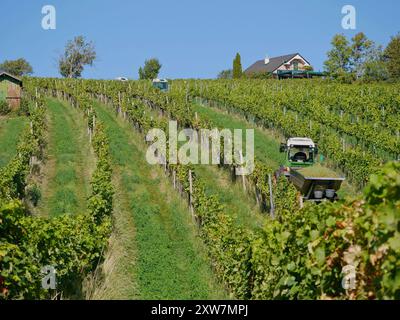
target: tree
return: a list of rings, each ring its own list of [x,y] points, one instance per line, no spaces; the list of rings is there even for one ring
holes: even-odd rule
[[[232,79],[233,73],[232,69],[226,69],[228,70],[223,70],[218,74],[217,78],[220,79]]]
[[[28,75],[33,73],[33,70],[30,64],[23,58],[19,58],[21,59],[13,60],[6,60],[1,64],[0,65],[0,69],[13,75],[18,76]]]
[[[314,70],[313,66],[309,65],[306,66],[305,65],[303,69],[306,71],[314,71]]]
[[[60,56],[59,63],[59,71],[62,76],[68,78],[80,78],[86,64],[92,66],[94,61],[96,58],[96,54],[94,44],[91,42],[87,42],[83,36],[76,36],[72,41],[68,41],[65,50],[64,54]]]
[[[155,58],[151,58],[151,59],[145,61],[144,68],[140,67],[139,70],[139,77],[141,80],[144,79],[153,79],[157,78],[159,73],[162,66],[159,61],[159,60]]]
[[[351,52],[350,65],[352,70],[355,74],[357,78],[361,77],[363,73],[364,63],[368,60],[370,52],[374,47],[374,42],[368,39],[363,32],[356,34],[352,39]]]
[[[328,73],[335,78],[345,77],[346,73],[350,72],[350,65],[352,50],[346,37],[342,34],[338,34],[334,36],[334,37],[331,43],[333,47],[327,54],[329,59],[324,62],[325,69]]]
[[[386,61],[387,68],[391,78],[394,79],[400,79],[400,33],[394,37],[392,37],[390,42],[384,52],[384,57]]]
[[[233,78],[236,79],[242,77],[242,72],[241,57],[239,53],[237,53],[235,59],[233,61]]]
[[[389,79],[389,74],[386,63],[385,63],[383,50],[381,46],[376,47],[374,44],[368,51],[364,62],[361,69],[362,79],[366,81],[380,81]]]

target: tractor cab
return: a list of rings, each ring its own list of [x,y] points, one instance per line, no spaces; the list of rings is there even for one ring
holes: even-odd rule
[[[168,83],[169,82],[165,79],[155,79],[152,81],[153,87],[154,87],[159,89],[164,92],[167,92],[169,88]]]
[[[315,162],[316,156],[318,152],[318,148],[310,138],[290,138],[286,143],[282,143],[280,147],[280,152],[288,154],[285,161],[287,166],[292,168],[293,167],[303,167],[312,166]]]

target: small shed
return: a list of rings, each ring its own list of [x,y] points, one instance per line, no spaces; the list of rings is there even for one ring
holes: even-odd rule
[[[0,100],[6,100],[12,108],[18,108],[20,104],[21,100],[22,90],[22,80],[19,78],[4,71],[0,71]]]

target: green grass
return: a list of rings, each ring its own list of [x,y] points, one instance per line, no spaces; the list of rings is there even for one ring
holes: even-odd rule
[[[27,117],[5,117],[0,119],[0,167],[4,167],[15,155],[20,135],[23,131],[24,127],[27,123]]]
[[[256,202],[255,198],[244,192],[242,184],[242,177],[238,176],[234,182],[230,179],[228,170],[223,170],[211,165],[200,165],[195,167],[195,172],[202,180],[206,186],[206,192],[208,195],[217,194],[220,201],[225,207],[225,213],[229,214],[239,226],[245,226],[251,228],[259,228],[264,226],[266,214],[261,212]]]
[[[64,214],[76,214],[86,211],[86,200],[90,191],[90,178],[93,167],[93,160],[90,149],[90,145],[86,134],[85,123],[81,113],[71,106],[49,98],[47,105],[49,118],[48,121],[49,125],[48,132],[48,144],[44,171],[45,171],[41,187],[43,196],[38,208],[41,215],[50,216],[56,216]]]
[[[193,104],[193,108],[199,114],[200,118],[209,119],[213,124],[219,128],[234,129],[254,129],[254,149],[256,158],[262,161],[275,166],[278,168],[280,164],[283,164],[285,160],[285,155],[279,152],[280,142],[270,136],[264,131],[253,126],[243,120],[240,120],[233,116],[215,109],[197,104]],[[245,132],[243,130],[243,136],[245,136]]]
[[[129,255],[113,258],[111,252],[108,263],[114,265],[107,278],[114,280],[108,282],[109,287],[104,289],[103,297],[110,299],[120,298],[129,299],[133,298],[146,299],[211,299],[226,298],[226,294],[222,288],[215,280],[206,257],[205,249],[198,238],[185,201],[176,193],[160,168],[155,166],[150,166],[145,159],[146,146],[143,141],[143,137],[136,133],[128,123],[116,118],[113,112],[104,106],[96,103],[96,109],[100,118],[104,122],[109,139],[112,159],[119,183],[115,198],[119,212],[115,212],[117,231],[117,237],[128,239],[135,242],[134,246],[130,243],[120,241],[119,245],[128,247],[126,251],[119,249]],[[123,224],[117,219],[125,219]]]

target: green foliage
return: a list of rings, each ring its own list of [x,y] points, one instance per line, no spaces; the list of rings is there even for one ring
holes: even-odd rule
[[[246,73],[246,77],[250,79],[271,79],[272,77],[272,73],[262,72],[255,72],[247,74]]]
[[[249,299],[399,299],[399,258],[400,168],[398,163],[388,163],[379,174],[373,175],[363,197],[353,200],[315,205],[307,203],[304,208],[299,209],[296,199],[297,194],[292,185],[282,178],[274,184],[274,194],[276,198],[277,220],[267,220],[263,230],[254,231],[235,225],[216,195],[208,195],[202,179],[193,175],[193,204],[200,235],[208,249],[215,273],[226,285],[236,298]],[[285,135],[309,136],[318,141],[320,148],[340,166],[352,172],[356,181],[365,182],[370,174],[376,172],[380,163],[379,159],[357,145],[343,151],[341,140],[337,138],[338,132],[356,136],[361,141],[367,141],[383,148],[398,148],[392,133],[384,130],[389,122],[397,130],[398,123],[396,86],[353,87],[336,84],[323,86],[312,82],[296,83],[294,91],[291,81],[280,91],[274,83],[267,86],[265,82],[254,80],[226,81],[220,80],[185,83],[179,87],[179,83],[167,95],[140,84],[132,84],[128,87],[120,83],[95,81],[69,82],[58,82],[57,86],[74,93],[77,85],[91,93],[106,94],[113,103],[129,116],[130,121],[139,129],[147,128],[150,123],[164,129],[166,123],[151,118],[144,108],[150,105],[177,119],[181,126],[210,127],[211,123],[195,117],[187,98],[188,89],[192,96],[200,96],[215,100],[242,111],[264,125],[273,125],[282,129]],[[266,192],[265,175],[271,173],[271,168],[258,162],[252,179],[261,192]],[[175,165],[169,168],[176,170],[178,181],[185,193],[190,189],[188,178],[191,166]],[[345,266],[354,268],[356,275],[355,287],[348,289],[342,288]],[[97,193],[95,208],[101,208],[100,215],[107,215],[106,207],[98,199],[107,199],[107,188]],[[360,116],[364,121],[355,126],[345,114],[338,115],[338,109]],[[312,125],[296,120],[295,113],[312,120]],[[147,104],[131,103],[141,96]],[[368,123],[373,120],[381,127],[379,131]],[[57,85],[44,80],[42,86]],[[381,111],[384,103],[386,113]],[[121,100],[121,91],[125,96]]]
[[[20,105],[17,111],[17,114],[20,116],[29,116],[30,106],[29,100],[23,97],[21,100]]]
[[[400,130],[399,122],[400,117],[398,112],[399,104],[397,94],[398,86],[386,84],[372,85],[356,85],[352,86],[327,82],[313,81],[294,82],[290,81],[278,84],[274,81],[240,80],[233,84],[227,81],[219,80],[191,82],[191,96],[200,97],[215,102],[227,109],[231,109],[253,120],[258,124],[267,128],[278,129],[285,137],[298,136],[308,136],[318,143],[323,154],[333,160],[337,166],[343,170],[352,181],[361,186],[365,184],[370,174],[374,173],[381,162],[390,159],[396,159],[400,152],[400,146],[397,134]],[[345,148],[342,147],[345,140]]]
[[[394,37],[393,36],[391,40],[384,52],[384,55],[387,62],[387,67],[391,78],[396,80],[400,80],[400,34],[399,34]]]
[[[145,62],[144,66],[139,68],[139,79],[143,80],[146,79],[155,79],[157,78],[159,73],[162,66],[159,61],[159,60],[155,58],[151,58],[151,59],[145,61]]]
[[[36,184],[32,184],[27,186],[26,196],[29,201],[31,201],[34,206],[37,206],[41,198],[41,193],[40,189]]]
[[[234,60],[233,61],[232,77],[235,79],[241,78],[243,73],[242,70],[241,57],[239,53],[237,53]]]
[[[358,78],[362,76],[363,72],[362,71],[365,61],[368,57],[368,51],[375,45],[372,41],[367,38],[363,32],[357,34],[352,38],[351,51],[351,57],[350,64],[352,69]]]
[[[343,34],[338,34],[333,37],[331,44],[333,48],[327,53],[328,59],[324,63],[326,71],[335,78],[342,76],[346,73],[350,71],[350,64],[352,51],[348,41]]]
[[[37,107],[32,110],[30,117],[33,132],[28,131],[21,141],[19,148],[19,153],[0,174],[0,299],[36,299],[51,298],[55,293],[41,288],[41,267],[48,265],[55,267],[57,274],[57,291],[72,294],[84,277],[98,266],[111,231],[111,215],[113,188],[111,182],[112,171],[108,153],[108,144],[100,122],[94,132],[93,144],[98,161],[96,173],[92,179],[92,195],[88,203],[97,198],[101,203],[101,207],[88,205],[88,212],[70,216],[65,215],[52,219],[47,219],[28,216],[21,201],[25,196],[38,198],[38,191],[34,187],[26,186],[26,177],[29,171],[29,160],[32,155],[40,155],[40,149],[44,146],[42,137],[45,129],[44,116],[45,109],[43,99],[36,97]],[[73,98],[74,104],[79,105],[86,115],[89,107],[85,96]],[[32,87],[28,84],[26,91],[31,94]]]
[[[388,76],[383,56],[382,48],[380,46],[376,46],[374,42],[368,39],[364,33],[360,32],[353,37],[350,43],[344,35],[335,35],[332,41],[333,49],[328,52],[328,60],[325,61],[325,69],[332,77],[343,83],[350,83],[357,79],[361,79],[365,81],[375,81],[386,80]]]
[[[96,53],[94,45],[92,42],[87,42],[83,36],[76,36],[73,41],[69,40],[66,46],[64,54],[60,57],[58,62],[59,66],[59,71],[62,76],[68,78],[80,78],[85,66],[88,65],[92,66],[94,61],[96,58]]]
[[[7,102],[8,101],[2,100],[0,100],[0,115],[6,115],[10,113],[11,112],[11,108]]]
[[[29,75],[33,73],[33,71],[32,66],[23,58],[19,58],[21,59],[13,60],[6,60],[2,63],[0,65],[0,70],[6,71],[6,72],[18,77],[24,76],[25,75]]]
[[[228,70],[223,70],[218,74],[217,78],[220,79],[231,79],[233,76],[233,70],[231,69],[226,69]]]

